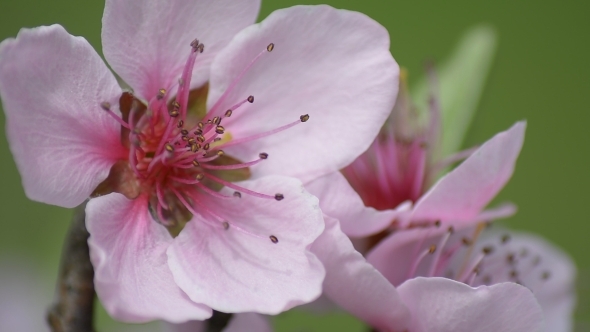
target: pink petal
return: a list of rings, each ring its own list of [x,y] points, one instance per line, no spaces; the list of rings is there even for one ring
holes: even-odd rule
[[[449,221],[468,221],[473,219],[503,187],[512,175],[516,161],[523,143],[526,122],[518,122],[508,130],[498,134],[483,145],[458,167],[439,180],[416,204],[411,218],[415,221],[433,220]]]
[[[298,120],[301,115],[309,113],[309,121],[274,135],[229,148],[230,154],[244,160],[250,160],[261,152],[269,152],[269,159],[252,169],[255,178],[271,172],[294,176],[306,181],[342,168],[351,162],[369,146],[393,107],[397,91],[399,69],[389,51],[389,36],[384,28],[363,14],[321,6],[298,6],[276,11],[261,23],[243,30],[219,55],[212,64],[209,107],[215,106],[215,112],[223,112],[234,104],[252,95],[256,98],[253,104],[245,104],[235,111],[230,119],[224,120],[233,138],[237,139],[274,129]],[[231,89],[231,84],[258,54],[262,55]],[[276,44],[271,54],[265,51],[270,42]]]
[[[21,30],[16,39],[8,39],[0,44],[0,91],[7,122],[7,134],[11,149],[22,177],[24,188],[29,198],[42,202],[67,207],[74,207],[83,202],[108,175],[110,168],[119,157],[124,157],[124,152],[119,140],[120,125],[101,109],[101,102],[110,102],[113,106],[117,105],[121,91],[113,75],[85,39],[71,36],[59,24],[47,27]]]
[[[418,332],[428,332],[432,331],[443,332],[537,332],[541,330],[543,323],[543,314],[540,307],[532,293],[525,287],[512,283],[503,283],[490,286],[470,287],[462,283],[443,278],[426,278],[420,277],[406,281],[398,289],[399,294],[412,313],[412,327],[407,331]]]
[[[380,232],[390,226],[398,213],[393,210],[378,211],[370,207],[366,207],[360,197],[352,188],[348,182],[340,172],[334,172],[314,180],[306,185],[306,189],[320,200],[320,206],[324,214],[338,219],[343,232],[350,237],[363,237],[372,235]]]
[[[406,328],[408,313],[407,309],[401,301],[394,287],[354,249],[348,237],[341,231],[337,220],[325,215],[326,228],[322,234],[312,246],[312,250],[320,259],[326,269],[326,278],[323,285],[326,296],[346,310],[377,328],[388,331],[401,331]]]
[[[193,87],[200,86],[208,80],[209,66],[215,56],[232,38],[238,31],[255,22],[260,6],[260,0],[223,0],[219,1],[207,0],[192,1],[176,0],[159,0],[153,1],[131,0],[107,0],[102,22],[103,26],[102,35],[104,55],[111,66],[135,91],[136,95],[148,99],[156,95],[159,89],[168,88],[179,79],[191,49],[190,44],[195,38],[205,45],[205,51],[197,57],[191,83]]]
[[[91,252],[91,258],[95,271],[95,285],[98,296],[108,313],[116,319],[127,322],[139,323],[157,319],[178,323],[193,319],[198,320],[205,319],[211,316],[211,309],[201,304],[193,303],[175,283],[167,264],[166,250],[173,241],[167,230],[152,219],[149,214],[146,199],[142,196],[135,200],[129,200],[122,195],[114,193],[90,200],[86,209],[86,225],[91,235],[88,241]]]
[[[185,227],[168,251],[169,265],[177,283],[195,302],[202,303],[222,312],[253,312],[276,314],[300,304],[310,302],[319,296],[325,273],[321,263],[308,249],[311,244],[323,231],[323,220],[316,198],[305,192],[300,182],[291,178],[273,176],[241,183],[244,187],[263,193],[284,193],[284,200],[265,199],[242,194],[242,198],[217,199],[204,195],[199,198],[199,204],[206,207],[222,218],[216,220],[209,214],[196,215]],[[278,243],[271,242],[270,236],[276,236]],[[231,196],[231,191],[225,190],[221,192]],[[225,230],[223,220],[230,224]]]

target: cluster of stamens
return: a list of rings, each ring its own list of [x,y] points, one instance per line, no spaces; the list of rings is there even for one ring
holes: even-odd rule
[[[176,226],[181,219],[189,219],[191,214],[207,215],[218,221],[218,225],[227,231],[230,227],[249,233],[230,221],[226,220],[199,199],[199,195],[206,194],[215,198],[226,199],[242,198],[242,193],[263,199],[284,200],[284,195],[280,193],[272,195],[256,192],[223,179],[218,172],[246,169],[268,159],[269,155],[262,151],[254,161],[242,162],[225,155],[223,148],[245,143],[280,132],[308,120],[310,115],[303,115],[297,120],[275,129],[250,136],[233,140],[222,123],[244,104],[254,102],[254,96],[250,95],[236,103],[228,109],[221,110],[217,102],[203,119],[196,119],[188,114],[188,106],[191,76],[197,56],[204,51],[204,45],[195,40],[190,44],[191,50],[181,76],[172,87],[160,89],[154,97],[144,107],[131,107],[127,122],[113,112],[109,103],[102,103],[101,107],[117,121],[129,132],[129,166],[141,184],[141,191],[150,195],[150,211],[155,219],[166,226]],[[224,100],[237,82],[244,74],[260,57],[274,49],[272,42],[257,56],[251,62],[229,87],[220,100]],[[231,196],[220,192],[221,187],[228,187],[235,191]],[[269,235],[271,242],[278,243],[278,237]],[[176,95],[173,99],[170,93],[176,87]]]
[[[484,243],[476,243],[478,239],[481,229],[477,229],[472,236],[465,236],[465,231],[457,235],[452,226],[443,235],[439,237],[437,243],[428,243],[427,236],[418,242],[407,279],[419,276],[426,276],[430,277],[439,276],[462,282],[471,286],[490,285],[502,282],[516,282],[534,291],[540,286],[540,282],[545,281],[550,278],[550,272],[542,267],[540,256],[532,254],[528,248],[510,245],[511,237],[507,234],[501,236],[499,240],[495,238],[489,239]]]

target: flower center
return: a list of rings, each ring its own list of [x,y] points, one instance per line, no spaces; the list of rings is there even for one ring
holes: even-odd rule
[[[261,199],[284,200],[284,195],[280,193],[270,194],[256,192],[233,183],[231,179],[246,180],[249,176],[249,168],[267,159],[269,155],[262,151],[255,160],[243,162],[226,155],[222,148],[239,145],[277,133],[308,120],[309,115],[303,115],[295,121],[269,131],[242,138],[232,139],[230,127],[236,125],[235,121],[226,128],[224,121],[246,103],[254,103],[254,96],[250,95],[234,103],[231,108],[223,110],[219,109],[219,102],[205,115],[199,116],[191,113],[189,108],[190,94],[190,82],[195,62],[199,54],[204,51],[204,45],[195,40],[190,44],[191,49],[181,76],[172,87],[162,88],[145,105],[136,100],[130,110],[126,121],[115,114],[108,103],[103,103],[101,107],[122,125],[123,138],[128,140],[129,149],[128,164],[139,184],[140,192],[148,196],[150,211],[155,220],[171,229],[180,228],[195,214],[207,214],[217,220],[224,229],[228,229],[230,224],[204,204],[199,197],[204,194],[221,199],[238,199],[244,194],[254,196]],[[226,99],[228,94],[248,69],[265,54],[271,52],[275,45],[271,43],[248,65],[229,87],[220,100]],[[222,187],[228,187],[234,190],[233,195],[229,196],[219,192]],[[272,234],[269,239],[275,244],[279,240]],[[207,86],[195,92],[206,92]],[[176,91],[176,96],[171,96],[170,91]]]

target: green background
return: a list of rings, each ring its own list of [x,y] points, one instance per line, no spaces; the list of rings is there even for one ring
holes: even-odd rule
[[[533,231],[544,236],[569,252],[576,261],[579,271],[577,287],[579,298],[576,319],[578,330],[584,331],[590,327],[590,273],[588,199],[590,160],[588,155],[590,132],[587,128],[590,118],[588,107],[590,100],[590,18],[590,1],[501,1],[477,2],[465,0],[430,2],[423,1],[329,0],[325,2],[335,7],[364,12],[385,26],[391,34],[391,50],[398,63],[410,71],[410,84],[421,76],[424,60],[431,59],[437,61],[445,59],[466,29],[479,23],[488,23],[496,28],[499,38],[498,52],[475,118],[466,138],[465,147],[480,143],[519,120],[528,119],[527,137],[513,178],[496,201],[510,200],[518,204],[520,212],[507,223],[513,228]],[[0,219],[0,259],[10,258],[29,262],[39,276],[39,284],[50,289],[56,277],[60,247],[69,221],[70,211],[29,201],[24,194],[4,133],[4,117],[0,126],[0,201],[2,214]],[[83,36],[99,51],[103,1],[77,1],[3,0],[0,9],[0,40],[15,36],[20,28],[60,23],[72,34]],[[281,331],[363,330],[362,324],[343,315],[321,318],[290,312],[274,321]],[[260,18],[265,18],[272,10],[297,4],[317,4],[322,2],[295,0],[271,0],[263,3]],[[99,329],[103,331],[118,331],[122,326],[112,322],[101,311]],[[142,326],[132,329],[141,332],[150,328]]]

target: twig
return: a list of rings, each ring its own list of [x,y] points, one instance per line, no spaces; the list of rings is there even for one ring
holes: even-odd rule
[[[95,292],[93,282],[94,272],[90,259],[87,241],[89,234],[85,226],[85,203],[75,208],[73,219],[63,247],[60,270],[57,288],[56,301],[50,308],[47,316],[47,320],[53,332],[93,332],[93,313]]]

